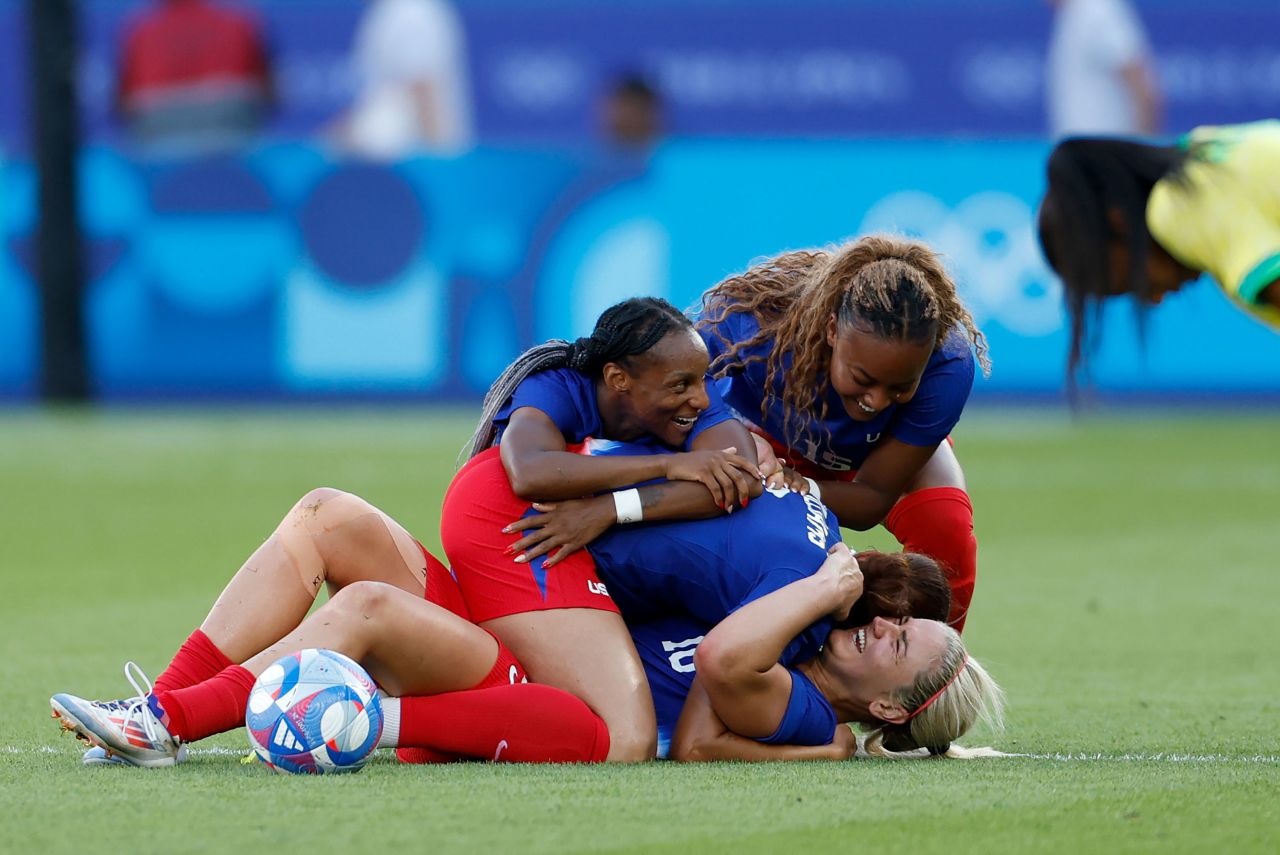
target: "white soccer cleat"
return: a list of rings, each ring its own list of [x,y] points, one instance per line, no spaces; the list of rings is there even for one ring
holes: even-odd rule
[[[53,696],[50,701],[54,718],[59,719],[63,729],[75,732],[78,737],[103,750],[104,760],[91,760],[88,751],[83,759],[86,765],[108,762],[107,757],[116,758],[131,765],[143,767],[171,766],[185,759],[186,749],[168,730],[152,711],[147,700],[153,686],[134,662],[127,662],[124,673],[138,695],[127,699],[112,701],[88,701],[77,696],[61,693]]]
[[[117,755],[107,752],[104,748],[94,745],[85,751],[82,757],[82,763],[86,766],[125,766],[132,765],[128,761]]]

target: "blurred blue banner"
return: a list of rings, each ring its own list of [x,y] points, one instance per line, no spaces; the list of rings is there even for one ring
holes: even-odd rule
[[[452,160],[415,160],[387,166],[335,161],[316,148],[298,145],[264,147],[242,158],[166,163],[134,162],[109,147],[87,150],[82,165],[82,212],[88,236],[88,319],[95,390],[102,398],[397,396],[449,400],[473,396],[521,349],[547,337],[584,335],[600,310],[620,298],[649,292],[689,306],[705,288],[761,256],[883,229],[919,235],[943,252],[991,346],[996,373],[978,386],[978,395],[1052,395],[1060,392],[1066,343],[1058,286],[1043,265],[1031,226],[1047,147],[1032,142],[683,142],[667,143],[648,160],[485,148]],[[1246,317],[1206,284],[1170,300],[1153,315],[1145,351],[1137,344],[1126,305],[1114,309],[1094,379],[1103,391],[1280,396],[1280,337]],[[31,270],[35,183],[28,162],[0,163],[0,396],[35,394],[37,306]]]
[[[489,142],[580,142],[594,135],[599,97],[609,81],[623,71],[641,72],[664,96],[670,129],[675,136],[969,136],[1038,137],[1044,133],[1043,64],[1052,17],[1048,4],[1034,0],[978,0],[962,3],[921,0],[881,3],[864,0],[641,2],[475,0],[457,3],[467,34],[471,84],[480,139]],[[1177,132],[1201,124],[1246,121],[1280,114],[1280,5],[1272,0],[1214,2],[1151,0],[1134,4],[1145,24],[1155,53],[1166,106],[1165,128]],[[270,132],[287,139],[319,135],[350,105],[356,88],[348,57],[364,3],[351,0],[262,0],[231,4],[256,10],[265,23],[274,51],[280,110]],[[110,117],[119,37],[129,17],[149,4],[140,0],[82,0],[81,95],[85,130],[90,139],[103,139],[115,130]],[[0,145],[11,150],[27,146],[25,1],[0,0]]]

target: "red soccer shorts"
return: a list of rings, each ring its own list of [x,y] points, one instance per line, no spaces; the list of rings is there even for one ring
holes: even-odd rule
[[[548,569],[540,559],[521,564],[505,551],[524,535],[503,533],[502,528],[528,513],[532,505],[514,494],[496,447],[486,450],[468,462],[456,475],[444,498],[441,521],[442,543],[471,619],[478,623],[511,614],[560,608],[588,608],[615,612],[619,611],[599,580],[594,562],[587,550],[579,550]]]
[[[419,543],[426,561],[425,598],[468,621],[472,620],[457,582],[448,568],[431,554]],[[498,644],[498,654],[494,665],[484,679],[471,688],[480,689],[501,685],[528,682],[527,674],[514,655],[495,634],[489,633]]]

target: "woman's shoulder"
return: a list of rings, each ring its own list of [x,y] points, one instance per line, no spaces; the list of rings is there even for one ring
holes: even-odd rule
[[[932,371],[945,369],[951,371],[967,368],[968,373],[972,376],[976,362],[972,342],[963,327],[957,326],[950,331],[942,343],[936,348],[928,363],[926,374]]]
[[[571,368],[553,368],[532,374],[521,381],[495,418],[503,420],[522,407],[530,407],[541,410],[567,435],[577,436],[597,409],[594,383],[583,373]]]
[[[518,392],[522,390],[541,388],[553,389],[560,388],[574,390],[591,387],[590,379],[580,371],[567,367],[558,367],[535,372],[523,379],[516,388]]]
[[[701,310],[694,319],[699,329],[712,331],[732,340],[753,336],[759,331],[760,324],[758,319],[752,312],[736,307],[733,303],[720,299],[711,302]]]

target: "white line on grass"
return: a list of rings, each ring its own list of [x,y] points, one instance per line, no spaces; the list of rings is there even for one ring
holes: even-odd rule
[[[44,745],[31,748],[11,745],[0,747],[0,753],[13,755],[30,754],[57,754],[64,753],[64,749],[60,746]],[[239,750],[216,746],[214,747],[188,749],[188,754],[193,755],[218,756],[231,756],[240,757],[248,754],[250,749]],[[82,744],[76,748],[82,750],[86,747]]]
[[[1114,754],[1092,753],[1010,753],[996,752],[989,756],[1067,762],[1129,762],[1184,763],[1243,763],[1280,764],[1280,755],[1183,754],[1162,752],[1154,753],[1134,753]],[[30,748],[13,745],[0,747],[0,753],[15,755],[40,753],[47,754],[63,753],[62,747],[46,745]],[[247,749],[241,750],[215,746],[206,748],[193,748],[188,751],[190,755],[243,757],[249,753]]]
[[[1184,754],[1159,752],[1157,753],[1137,753],[1115,754],[1089,753],[1007,753],[1007,757],[1054,760],[1066,762],[1079,761],[1127,762],[1216,763],[1217,762],[1280,763],[1280,756],[1268,755],[1244,755],[1238,756],[1219,754]]]

